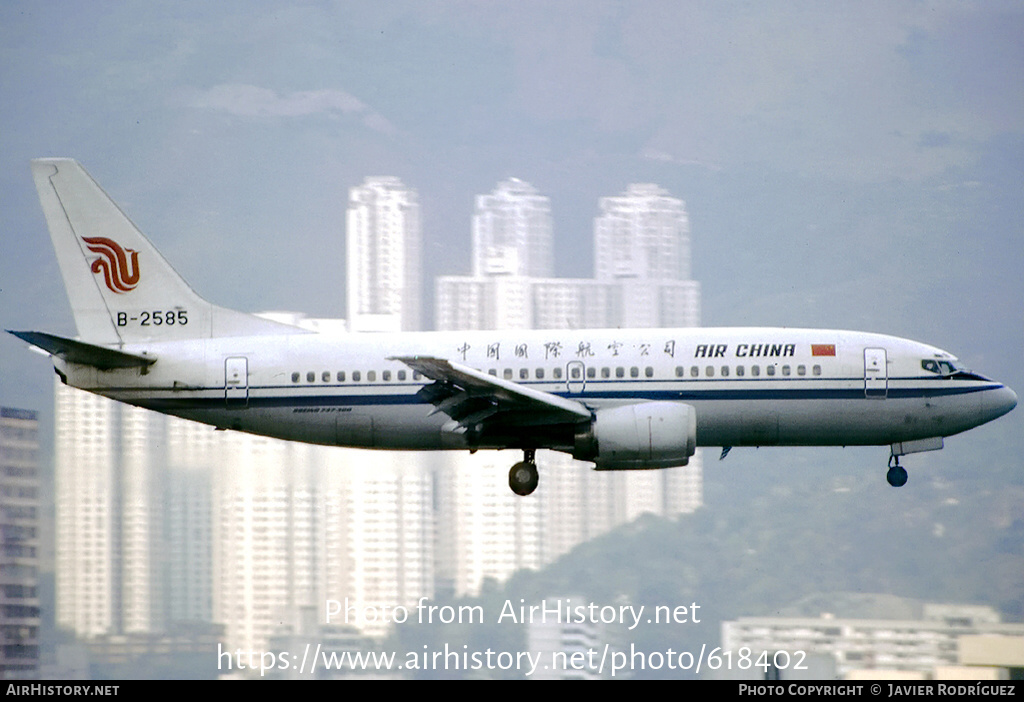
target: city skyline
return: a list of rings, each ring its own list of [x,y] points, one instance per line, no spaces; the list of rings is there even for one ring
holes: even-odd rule
[[[699,283],[688,279],[688,271],[672,271],[672,280],[554,278],[549,254],[556,235],[550,219],[552,200],[526,181],[515,177],[500,181],[490,194],[476,196],[472,230],[471,268],[468,274],[437,277],[435,325],[439,331],[470,330],[641,327],[690,326],[699,325]],[[588,464],[554,452],[543,451],[541,460],[551,481],[534,504],[515,499],[502,486],[510,452],[486,452],[449,458],[443,474],[450,477],[441,500],[456,515],[450,522],[476,524],[474,528],[442,532],[439,551],[452,554],[453,571],[440,573],[457,595],[476,594],[486,577],[508,578],[517,568],[543,566],[583,542],[648,513],[671,517],[696,510],[702,502],[702,456],[699,451],[686,466],[664,471],[595,474]],[[689,224],[684,205],[655,186],[629,187],[619,202],[620,216],[634,225],[623,228],[618,243],[631,250],[644,250],[649,244],[647,223],[657,221],[657,244],[675,253],[671,260],[690,260]],[[505,518],[504,528],[488,530],[484,514]],[[594,224],[594,239],[601,241],[603,230],[600,217]],[[643,196],[629,199],[637,191]]]
[[[551,275],[550,249],[557,236],[550,220],[551,200],[527,182],[514,176],[499,183],[491,194],[477,196],[472,228],[471,274],[441,276],[435,279],[435,330],[534,328],[691,327],[700,325],[700,284],[690,279],[689,217],[684,202],[654,183],[631,183],[620,195],[599,197],[597,204],[599,213],[593,220],[594,265],[589,279]]]
[[[551,485],[534,500],[521,500],[509,494],[504,479],[506,452],[430,457],[416,453],[390,453],[383,457],[360,452],[302,445],[243,434],[220,434],[200,425],[131,407],[70,388],[56,380],[56,517],[57,624],[87,639],[125,634],[161,634],[187,621],[221,625],[229,648],[258,649],[280,632],[280,621],[300,622],[325,599],[359,602],[360,611],[408,606],[439,591],[475,597],[486,579],[505,580],[520,568],[539,569],[581,543],[649,512],[671,518],[701,505],[701,460],[698,454],[685,469],[618,475],[594,473],[588,465],[557,454],[544,455],[552,474]],[[414,190],[393,176],[372,176],[350,191],[346,230],[348,271],[371,271],[383,284],[353,290],[349,331],[399,330],[414,318],[420,296],[409,291],[421,278],[415,253],[421,217]],[[521,280],[531,296],[530,306],[559,304],[554,287],[587,296],[596,281],[525,277],[524,272],[550,273],[550,226],[547,199],[522,180],[500,182],[496,197],[480,196],[471,235],[475,261],[501,259],[480,277]],[[616,218],[627,223],[615,243],[635,252],[654,244],[673,260],[689,260],[690,233],[684,205],[656,186],[631,186],[616,201]],[[635,272],[600,284],[608,290],[592,305],[603,322],[630,322],[624,296],[651,299]],[[339,320],[311,320],[277,312],[277,321],[331,329]],[[351,621],[364,635],[382,636],[389,632],[384,621]],[[685,308],[699,309],[699,285],[686,280],[686,292],[698,300]],[[643,326],[657,326],[661,314],[643,313]],[[530,318],[520,314],[512,320],[519,328],[531,328]],[[680,320],[693,327],[700,319],[691,313]],[[600,217],[595,223],[595,239],[605,232]],[[654,299],[665,281],[650,282]]]

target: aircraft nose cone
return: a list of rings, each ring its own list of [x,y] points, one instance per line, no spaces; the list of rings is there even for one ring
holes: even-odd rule
[[[1008,387],[1002,386],[988,391],[984,393],[983,405],[984,421],[990,421],[999,417],[1009,412],[1016,407],[1018,399],[1016,393]]]
[[[1011,389],[1005,386],[1003,389],[1005,393],[1004,405],[1005,409],[1003,411],[1004,415],[1016,407],[1018,400],[1016,393]]]

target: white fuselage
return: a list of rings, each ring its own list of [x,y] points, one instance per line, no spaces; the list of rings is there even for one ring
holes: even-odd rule
[[[592,410],[651,401],[685,403],[695,409],[698,446],[837,445],[884,445],[956,434],[1000,416],[1016,405],[1016,395],[1002,384],[967,372],[943,373],[926,369],[923,361],[955,363],[954,356],[933,347],[896,337],[847,331],[756,328],[689,328],[624,330],[441,332],[424,333],[260,336],[149,343],[139,347],[159,359],[145,374],[133,369],[105,371],[64,363],[68,383],[115,399],[224,428],[319,444],[407,450],[508,448],[507,436],[497,446],[475,439],[424,398],[420,390],[433,383],[395,357],[426,356],[448,359],[518,385],[577,401]],[[571,450],[570,438],[550,437],[527,428],[511,446]]]

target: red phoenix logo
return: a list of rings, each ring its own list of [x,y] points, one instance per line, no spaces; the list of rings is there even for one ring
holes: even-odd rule
[[[117,243],[109,238],[101,237],[82,237],[91,252],[101,255],[91,263],[91,272],[96,273],[103,273],[106,286],[113,292],[119,294],[129,292],[137,286],[140,278],[137,251],[130,249],[125,250]],[[130,268],[127,254],[131,255]]]

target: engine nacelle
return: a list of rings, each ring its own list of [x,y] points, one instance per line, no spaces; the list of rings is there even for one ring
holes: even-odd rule
[[[595,462],[597,470],[624,470],[662,468],[686,465],[696,449],[696,413],[692,406],[674,402],[649,402],[598,410],[589,426],[577,432],[573,458]]]

